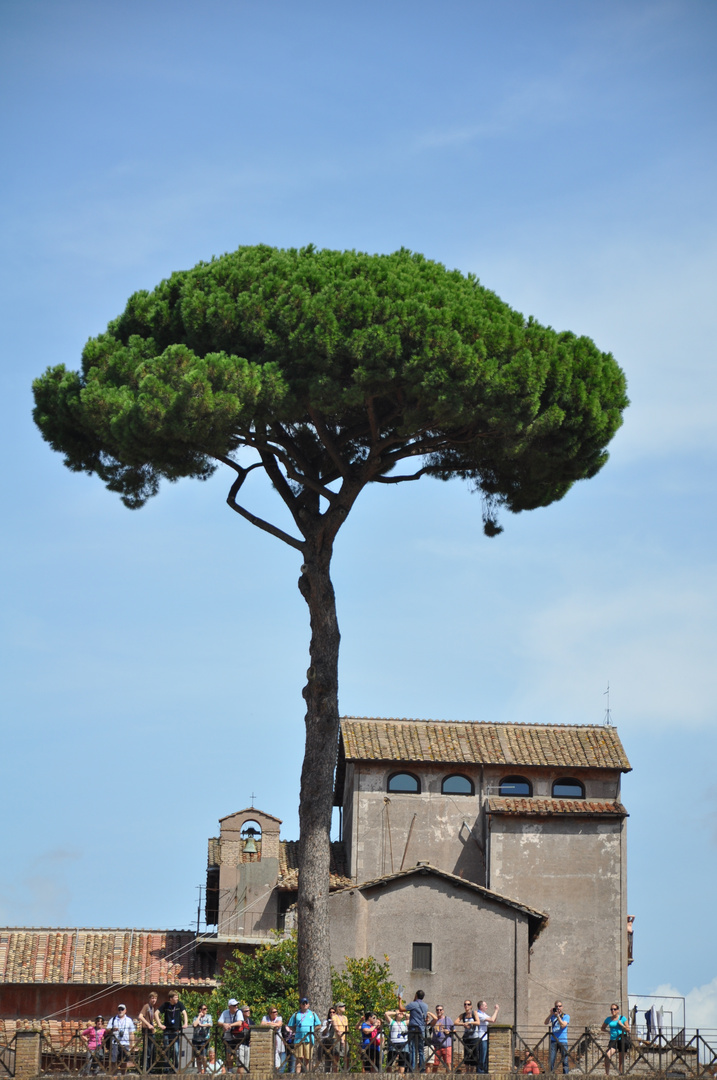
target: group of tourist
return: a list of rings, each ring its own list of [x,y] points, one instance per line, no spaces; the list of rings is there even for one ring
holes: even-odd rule
[[[216,1022],[222,1037],[223,1058],[210,1043],[214,1022],[206,1004],[201,1005],[191,1025],[191,1062],[181,1059],[181,1036],[189,1024],[187,1012],[175,990],[161,1007],[154,992],[139,1012],[137,1025],[127,1014],[125,1004],[118,1005],[115,1015],[106,1022],[102,1016],[80,1033],[88,1049],[84,1074],[101,1072],[109,1055],[110,1073],[125,1072],[134,1056],[138,1028],[141,1036],[142,1072],[176,1072],[187,1066],[200,1073],[250,1072],[251,1031],[255,1024],[250,1008],[231,997]],[[423,1072],[453,1069],[453,1041],[456,1034],[463,1045],[462,1071],[488,1073],[488,1029],[498,1019],[499,1004],[489,1014],[486,1000],[464,1000],[464,1009],[454,1021],[440,1004],[431,1012],[420,989],[406,1005],[399,997],[397,1009],[385,1011],[382,1018],[368,1008],[357,1026],[362,1071]],[[286,1022],[275,1005],[269,1007],[259,1026],[274,1030],[274,1066],[277,1071],[300,1074],[320,1067],[332,1073],[348,1069],[349,1022],[344,1001],[336,1002],[322,1022],[305,997]],[[543,1023],[549,1028],[549,1072],[554,1072],[558,1063],[565,1075],[569,1072],[569,1016],[558,999]],[[608,1075],[615,1055],[622,1073],[625,1054],[630,1045],[629,1024],[614,1002],[600,1030],[609,1033],[609,1045],[605,1055],[605,1070]],[[534,1054],[528,1053],[520,1071],[529,1075],[542,1072]]]

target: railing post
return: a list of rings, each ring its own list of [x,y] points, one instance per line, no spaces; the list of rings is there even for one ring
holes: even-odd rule
[[[513,1042],[512,1036],[513,1030],[510,1025],[500,1024],[492,1024],[490,1028],[488,1049],[489,1053],[488,1070],[491,1074],[504,1073],[510,1073],[514,1071],[513,1054],[512,1048]]]
[[[42,1035],[40,1031],[28,1030],[17,1030],[15,1046],[16,1050],[15,1057],[15,1080],[32,1080],[39,1076],[41,1067],[41,1043]]]
[[[257,1027],[252,1027],[251,1032],[250,1052],[251,1050],[250,1065],[251,1072],[254,1076],[258,1075],[263,1076],[273,1074],[275,1065],[275,1043],[276,1035],[275,1030]]]

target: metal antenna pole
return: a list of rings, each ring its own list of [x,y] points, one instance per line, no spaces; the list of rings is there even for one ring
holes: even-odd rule
[[[197,887],[199,892],[197,915],[197,936],[199,936],[200,930],[201,906],[203,886],[201,884]]]
[[[604,723],[605,726],[613,726],[610,705],[610,685],[608,680],[607,688],[603,696],[607,697],[606,705]]]

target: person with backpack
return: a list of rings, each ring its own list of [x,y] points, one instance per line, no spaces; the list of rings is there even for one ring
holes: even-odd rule
[[[305,997],[300,1000],[299,1010],[294,1013],[289,1020],[288,1025],[294,1036],[293,1054],[295,1058],[297,1074],[311,1069],[316,1029],[320,1028],[321,1022],[317,1014],[309,1008],[309,999]]]

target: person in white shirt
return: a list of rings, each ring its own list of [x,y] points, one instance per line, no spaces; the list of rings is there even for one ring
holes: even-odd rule
[[[113,1075],[119,1069],[122,1073],[126,1072],[134,1045],[135,1023],[127,1016],[125,1004],[119,1004],[115,1015],[110,1020],[107,1025],[107,1029],[112,1031],[112,1038],[110,1058],[110,1071]]]

